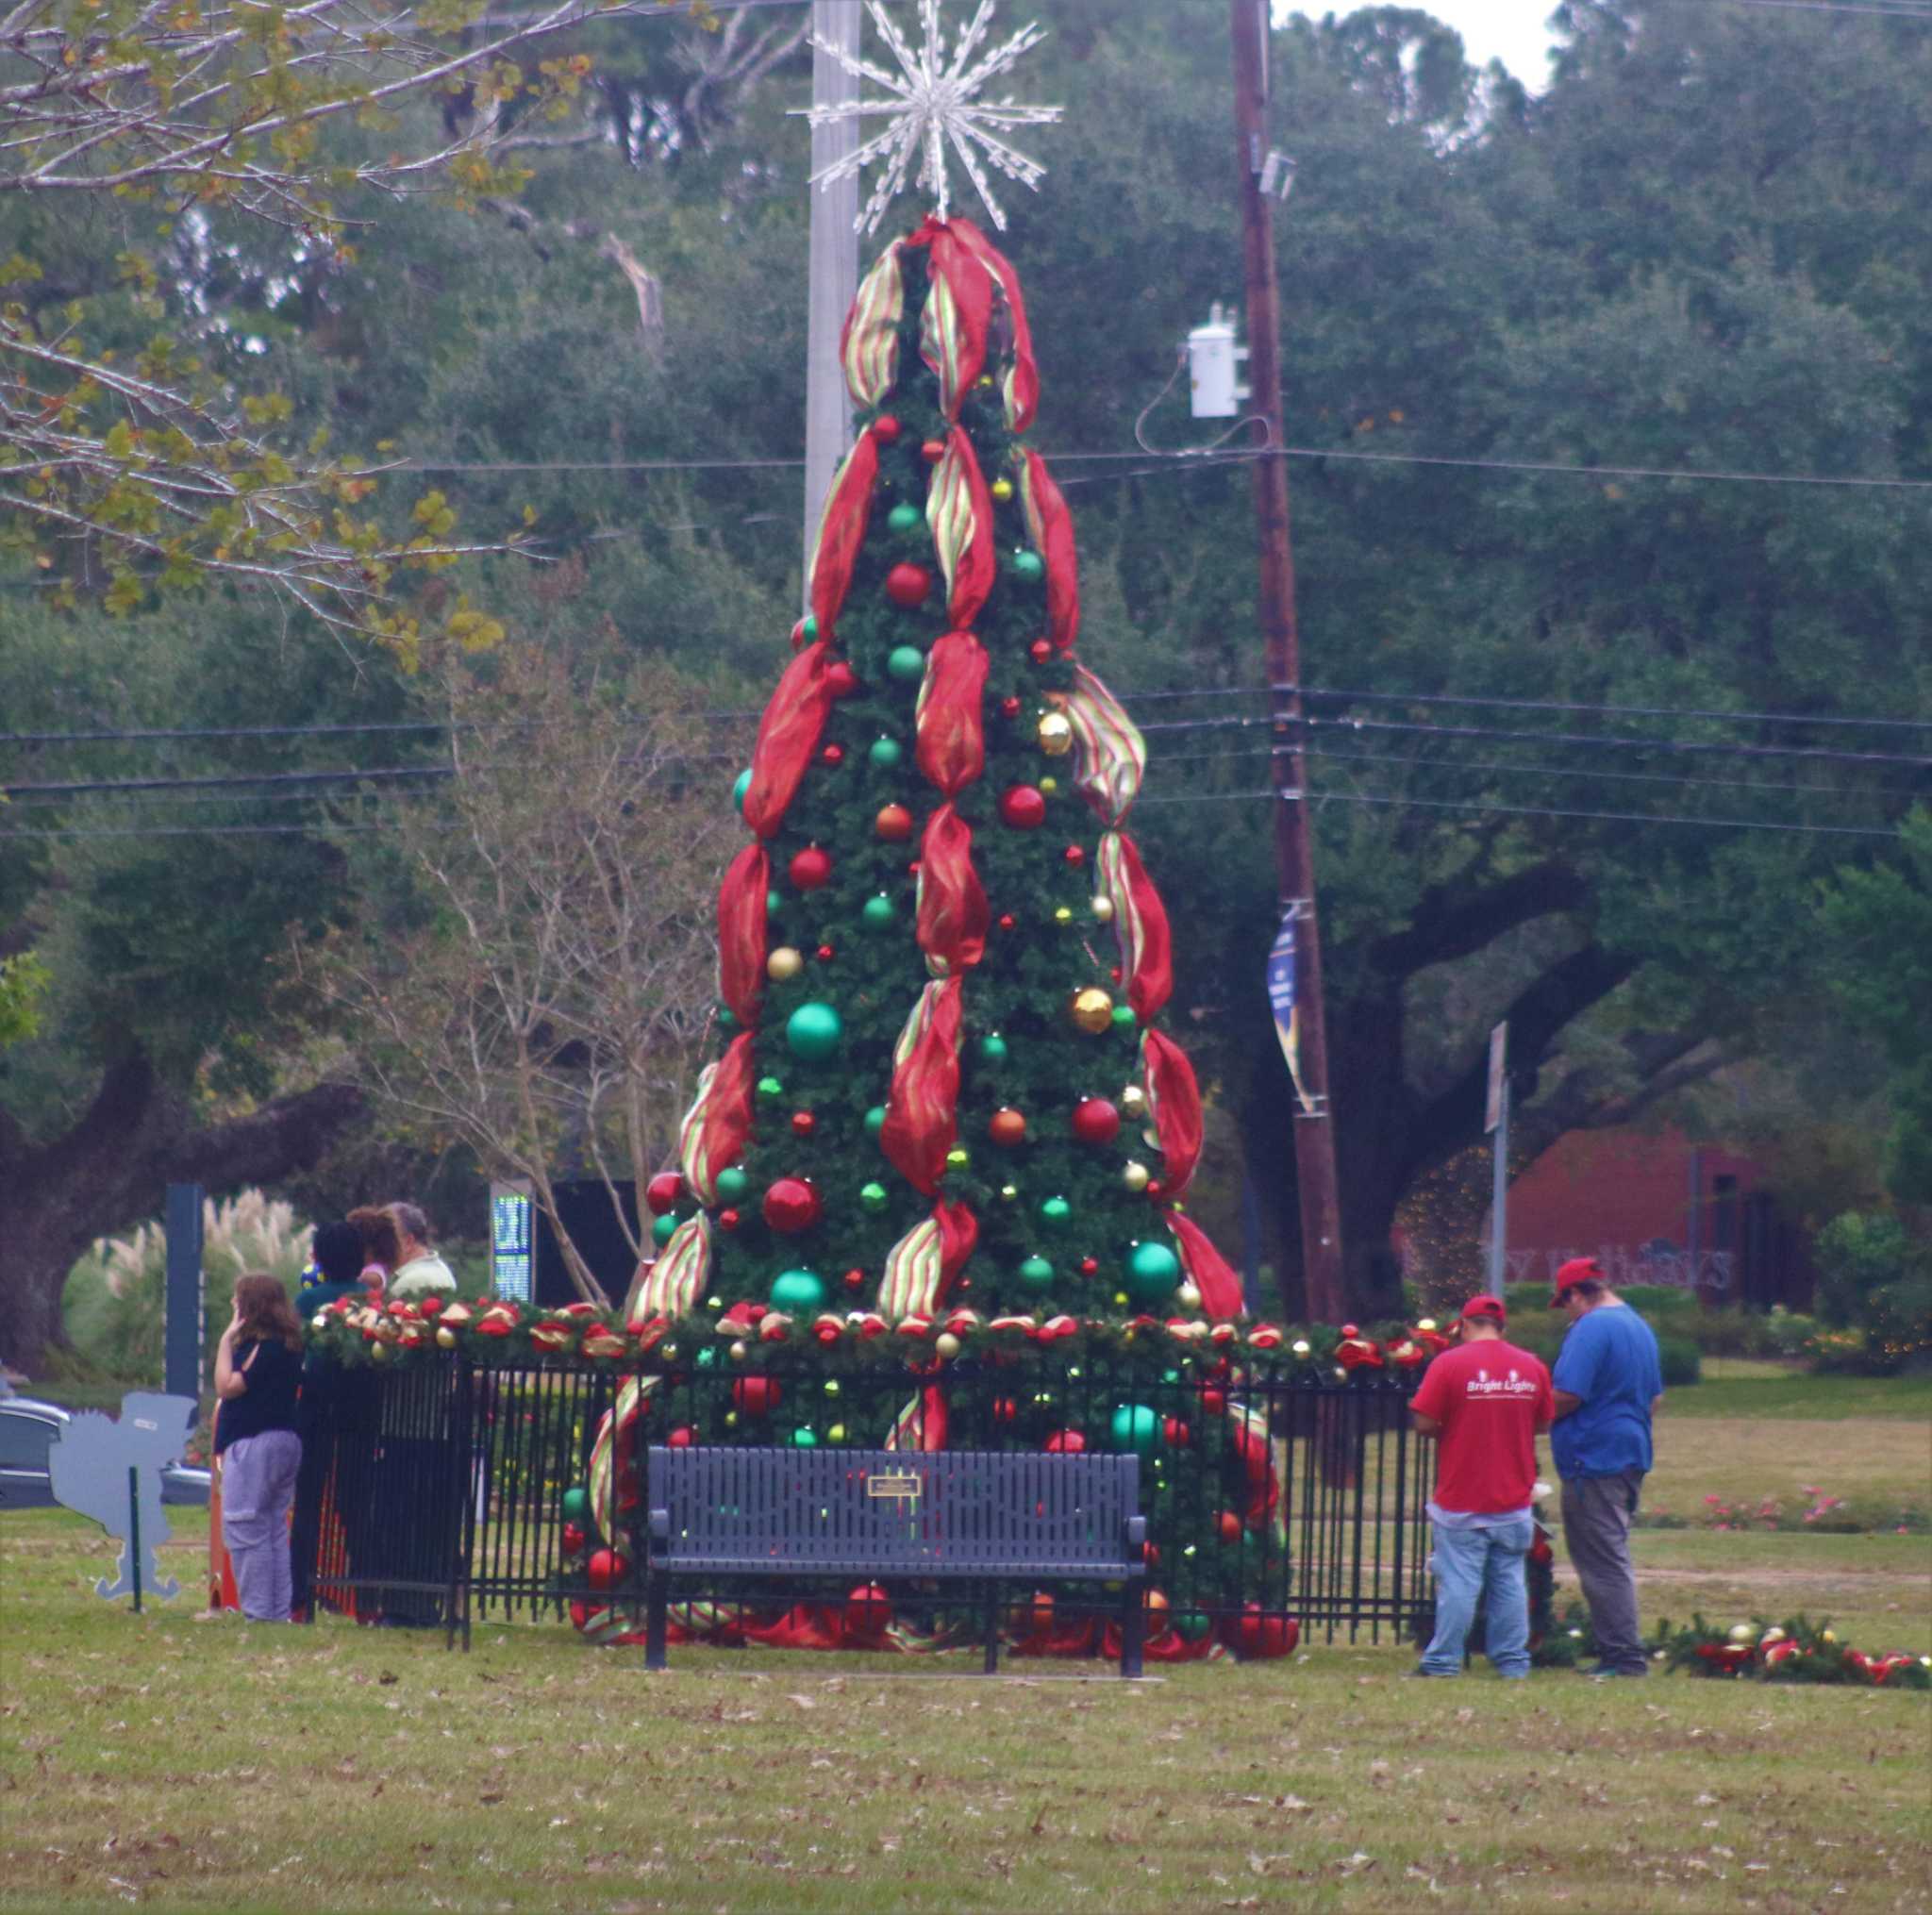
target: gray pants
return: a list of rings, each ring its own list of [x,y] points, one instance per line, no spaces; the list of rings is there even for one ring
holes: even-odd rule
[[[301,1441],[293,1430],[272,1430],[238,1440],[223,1454],[223,1540],[231,1558],[242,1614],[249,1621],[288,1622],[291,1597],[289,1523],[301,1455]]]
[[[1632,1470],[1607,1476],[1563,1479],[1561,1507],[1566,1548],[1580,1583],[1604,1670],[1633,1674],[1648,1673],[1642,1643],[1637,1590],[1628,1540],[1632,1520],[1637,1510],[1643,1472]]]

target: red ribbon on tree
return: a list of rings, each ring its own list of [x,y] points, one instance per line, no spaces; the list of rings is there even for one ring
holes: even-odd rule
[[[1166,1219],[1180,1245],[1181,1256],[1188,1276],[1201,1293],[1203,1313],[1212,1322],[1232,1322],[1245,1314],[1241,1282],[1205,1232],[1182,1211],[1169,1210]]]
[[[1168,918],[1157,889],[1147,875],[1134,841],[1125,832],[1117,833],[1120,863],[1132,902],[1138,930],[1136,961],[1130,976],[1125,980],[1130,1005],[1142,1024],[1149,1024],[1171,998],[1173,988],[1172,942]]]
[[[997,575],[991,498],[971,440],[964,428],[957,425],[950,429],[943,456],[934,471],[928,493],[927,519],[949,590],[948,615],[954,627],[970,628],[986,601]]]
[[[949,801],[931,815],[922,839],[918,885],[916,934],[921,950],[955,974],[980,962],[991,916],[987,898],[972,858],[972,830]]]
[[[1026,450],[1024,499],[1029,529],[1045,563],[1048,635],[1057,648],[1069,649],[1076,642],[1080,615],[1076,549],[1071,512],[1039,453]]]
[[[752,1033],[747,1030],[736,1037],[718,1062],[698,1111],[696,1136],[687,1140],[687,1160],[693,1158],[714,1167],[725,1167],[741,1159],[753,1126],[755,1069]]]
[[[829,641],[835,634],[836,623],[849,591],[855,564],[865,537],[878,470],[877,442],[872,430],[862,433],[847,457],[826,498],[813,549],[811,567],[811,603],[820,639]]]
[[[979,257],[952,225],[929,217],[908,242],[929,247],[931,287],[922,317],[921,355],[941,382],[941,408],[949,421],[954,421],[985,363],[992,307],[993,282],[988,262]]]
[[[763,843],[755,842],[742,848],[728,869],[718,894],[719,970],[720,995],[742,1025],[755,1024],[765,978],[767,899],[770,884],[769,858]]]
[[[985,761],[982,702],[990,660],[984,648],[969,631],[956,630],[943,634],[931,648],[917,706],[915,757],[922,773],[949,799],[981,775]]]
[[[941,1301],[975,1250],[978,1238],[978,1225],[975,1214],[964,1202],[949,1204],[942,1201],[934,1205],[933,1217],[940,1227],[941,1270],[939,1295]]]
[[[797,654],[787,668],[764,711],[753,755],[752,777],[741,808],[747,824],[758,838],[770,838],[780,828],[787,809],[816,751],[832,704],[832,694],[827,678],[831,648],[822,637]]]
[[[1003,386],[1008,429],[1015,434],[1024,433],[1033,422],[1041,389],[1020,280],[1013,267],[974,222],[960,217],[950,222],[952,235],[991,271],[1001,286],[1011,319],[1013,330],[1013,362]]]
[[[960,1074],[958,1051],[962,1014],[962,981],[958,976],[927,986],[894,1070],[880,1142],[886,1157],[910,1183],[926,1195],[934,1194],[945,1171],[945,1158],[957,1139],[957,1105]]]
[[[1185,1052],[1162,1032],[1150,1028],[1143,1035],[1143,1057],[1148,1090],[1164,1160],[1161,1181],[1164,1195],[1172,1202],[1182,1198],[1197,1165],[1203,1139],[1202,1111],[1196,1076]]]

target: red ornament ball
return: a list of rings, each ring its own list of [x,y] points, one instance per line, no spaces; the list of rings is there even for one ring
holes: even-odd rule
[[[857,1291],[862,1288],[865,1280],[865,1272],[860,1268],[852,1268],[845,1272],[842,1279],[845,1287],[850,1291]]]
[[[789,874],[792,886],[801,891],[810,891],[822,888],[830,881],[832,863],[829,855],[817,845],[810,845],[795,854],[790,863]]]
[[[818,1192],[808,1181],[801,1178],[785,1177],[773,1182],[763,1198],[762,1210],[766,1224],[781,1234],[796,1234],[809,1228],[818,1222],[822,1211],[822,1203]]]
[[[826,689],[833,698],[844,698],[857,692],[859,688],[859,681],[850,663],[843,659],[834,661],[827,669],[825,676]]]
[[[1012,1632],[1016,1637],[1045,1634],[1053,1627],[1054,1599],[1049,1591],[1036,1591],[1029,1598],[1014,1607],[1009,1620]]]
[[[888,841],[903,841],[910,837],[914,822],[911,812],[904,805],[889,804],[877,812],[874,822],[874,830],[876,838]]]
[[[923,603],[932,588],[932,574],[926,567],[903,560],[890,569],[885,581],[886,595],[896,605],[908,609],[916,608]]]
[[[1022,784],[1009,787],[999,799],[999,810],[1004,823],[1015,829],[1032,829],[1043,823],[1045,815],[1045,798],[1036,787]]]
[[[1299,1640],[1299,1625],[1294,1618],[1263,1613],[1257,1602],[1248,1602],[1233,1628],[1236,1646],[1242,1656],[1258,1659],[1283,1657],[1292,1653]]]
[[[576,1524],[565,1524],[561,1533],[561,1547],[565,1557],[574,1557],[583,1550],[587,1539],[584,1529]]]
[[[1016,695],[1008,695],[1001,700],[1001,709],[1003,716],[1008,720],[1016,720],[1020,715],[1023,708],[1021,699]]]
[[[1024,1113],[1010,1107],[1002,1107],[993,1112],[988,1124],[989,1134],[994,1142],[1005,1147],[1015,1147],[1024,1141],[1027,1125]]]
[[[1045,1450],[1052,1454],[1080,1454],[1087,1450],[1087,1440],[1083,1432],[1074,1428],[1065,1428],[1049,1434],[1044,1445]]]
[[[874,437],[882,443],[889,444],[895,442],[901,433],[901,424],[894,415],[882,414],[873,422],[871,429]]]
[[[737,1208],[727,1207],[719,1212],[717,1220],[720,1227],[727,1232],[738,1228],[741,1220],[741,1213]]]
[[[654,1215],[667,1214],[685,1195],[684,1178],[677,1171],[665,1171],[658,1174],[649,1180],[646,1189],[646,1205]]]
[[[760,1374],[739,1377],[732,1383],[731,1395],[733,1405],[741,1414],[752,1417],[767,1416],[782,1401],[783,1391],[777,1379]]]
[[[608,1548],[601,1548],[591,1553],[586,1566],[587,1578],[593,1590],[608,1590],[623,1580],[629,1571],[629,1560],[620,1553]]]
[[[1067,845],[1063,853],[1063,861],[1070,866],[1078,867],[1084,863],[1086,857],[1084,846],[1074,843]]]
[[[856,1635],[874,1636],[882,1631],[891,1615],[891,1602],[887,1592],[875,1583],[856,1587],[848,1594],[844,1614],[845,1624]]]
[[[1341,1340],[1345,1340],[1357,1339],[1359,1335],[1358,1326],[1352,1323],[1345,1323],[1341,1326],[1340,1333]]]
[[[1215,1531],[1222,1541],[1234,1544],[1241,1539],[1244,1526],[1241,1517],[1233,1509],[1222,1509],[1215,1515]]]
[[[1163,1419],[1163,1435],[1168,1444],[1174,1447],[1188,1447],[1191,1441],[1191,1434],[1188,1424],[1179,1419],[1171,1416]]]
[[[929,440],[923,442],[921,448],[921,456],[929,464],[937,465],[944,457],[946,448],[944,441]]]
[[[1209,1417],[1219,1417],[1224,1413],[1226,1403],[1224,1393],[1216,1389],[1205,1388],[1199,1392],[1203,1413]]]
[[[1010,1424],[1016,1421],[1018,1416],[1018,1401],[1011,1397],[1003,1396],[995,1399],[992,1406],[993,1422],[1000,1424]]]
[[[835,769],[843,763],[845,754],[842,746],[835,742],[825,745],[821,753],[822,763]]]
[[[1098,1274],[1099,1266],[1098,1259],[1089,1255],[1081,1258],[1078,1268],[1082,1275],[1091,1277]]]
[[[1091,1145],[1103,1145],[1112,1141],[1119,1134],[1122,1122],[1118,1108],[1107,1098],[1088,1097],[1080,1100],[1072,1113],[1072,1129],[1077,1141]]]
[[[823,944],[816,948],[815,957],[819,962],[831,962],[836,956],[835,947],[829,944]]]
[[[690,1425],[681,1425],[669,1432],[666,1438],[666,1446],[673,1448],[683,1448],[691,1446],[696,1440],[695,1431]]]
[[[815,1129],[815,1116],[810,1110],[800,1110],[793,1113],[791,1120],[791,1126],[794,1134],[801,1138],[809,1138]]]
[[[1011,932],[1015,927],[1017,920],[1010,914],[1002,914],[997,921],[998,928],[1003,932]]]
[[[1042,638],[1033,641],[1029,647],[1029,656],[1036,664],[1045,664],[1052,655],[1052,646],[1046,639]]]

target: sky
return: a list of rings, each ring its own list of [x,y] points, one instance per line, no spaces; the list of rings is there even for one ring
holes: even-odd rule
[[[1533,91],[1541,91],[1548,82],[1546,57],[1552,40],[1543,23],[1554,10],[1557,0],[1407,0],[1454,27],[1462,36],[1468,58],[1478,68],[1492,57],[1500,58],[1511,74]],[[1299,0],[1291,9],[1318,17],[1330,9],[1341,14],[1351,9],[1350,0],[1330,0],[1327,6],[1314,0]]]

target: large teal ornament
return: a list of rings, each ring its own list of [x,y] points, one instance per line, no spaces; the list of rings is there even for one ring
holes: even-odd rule
[[[874,742],[869,749],[869,759],[875,768],[887,770],[896,767],[903,759],[903,748],[896,739],[882,736]]]
[[[886,662],[889,676],[902,683],[915,683],[923,678],[925,668],[925,656],[915,645],[902,645],[892,648]]]
[[[791,1440],[792,1446],[803,1448],[816,1447],[818,1440],[817,1435],[810,1427],[802,1425],[793,1429]]]
[[[896,913],[892,902],[888,895],[881,893],[867,900],[861,910],[861,921],[867,929],[874,932],[889,929],[894,924]]]
[[[1040,1207],[1040,1213],[1042,1223],[1056,1229],[1064,1227],[1072,1217],[1072,1207],[1064,1197],[1055,1196],[1045,1200]]]
[[[1055,1273],[1053,1264],[1046,1258],[1039,1256],[1029,1256],[1019,1265],[1017,1274],[1022,1285],[1029,1291],[1038,1293],[1044,1292],[1052,1284]]]
[[[923,523],[923,514],[917,507],[909,503],[903,502],[893,507],[888,516],[888,526],[894,532],[905,533],[916,528]]]
[[[822,1002],[812,1002],[800,1007],[788,1020],[786,1030],[787,1044],[793,1056],[809,1062],[823,1062],[836,1054],[842,1037],[842,1022],[835,1008]]]
[[[1179,1280],[1181,1272],[1178,1258],[1173,1250],[1163,1243],[1149,1241],[1135,1244],[1126,1260],[1124,1286],[1133,1301],[1143,1306],[1153,1306],[1171,1296]]]
[[[741,1167],[734,1165],[719,1171],[715,1180],[716,1194],[721,1203],[736,1203],[745,1195],[749,1186],[748,1174]]]
[[[822,1279],[811,1270],[797,1268],[782,1272],[774,1281],[770,1294],[772,1308],[797,1316],[823,1308],[825,1297],[825,1288]]]
[[[651,1232],[654,1242],[660,1248],[666,1244],[676,1228],[679,1221],[674,1213],[667,1212],[654,1219]]]
[[[591,1507],[588,1490],[581,1486],[575,1486],[566,1490],[561,1500],[561,1515],[566,1522],[582,1525],[591,1514]]]
[[[1159,1447],[1163,1432],[1161,1418],[1155,1409],[1144,1405],[1125,1405],[1116,1409],[1111,1420],[1111,1441],[1116,1450],[1133,1450],[1144,1455],[1150,1454]]]
[[[885,1107],[877,1106],[868,1109],[864,1121],[864,1126],[868,1137],[875,1140],[880,1136],[887,1114]]]
[[[737,776],[732,789],[732,801],[735,808],[742,815],[743,802],[753,777],[752,768],[746,768]]]
[[[1013,562],[1013,571],[1019,578],[1028,581],[1038,581],[1043,574],[1044,567],[1042,559],[1037,552],[1026,550],[1016,554]]]

